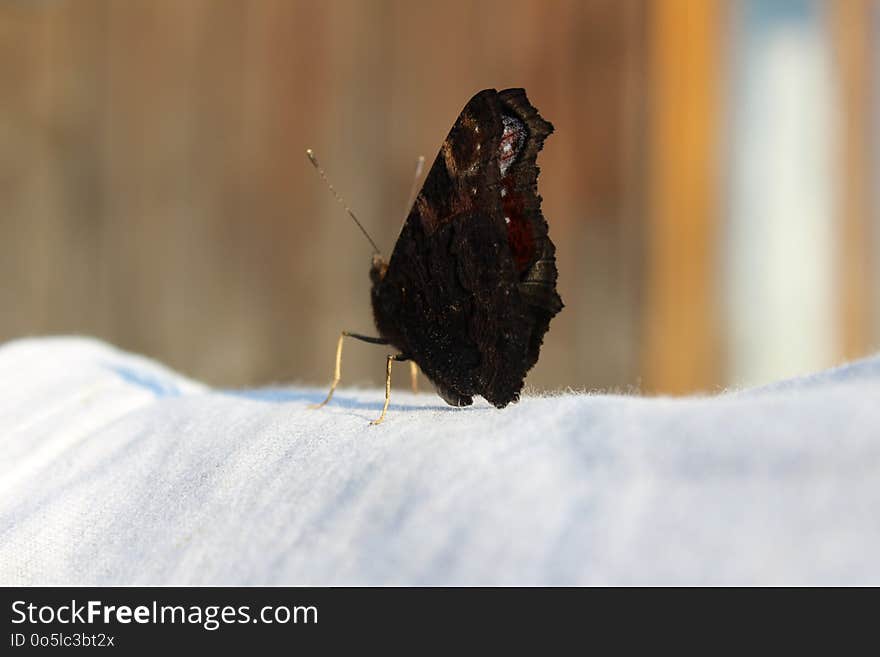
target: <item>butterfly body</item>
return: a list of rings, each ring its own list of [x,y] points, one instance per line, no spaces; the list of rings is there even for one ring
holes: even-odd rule
[[[468,102],[444,142],[410,211],[388,263],[376,257],[371,268],[373,317],[380,335],[405,357],[414,360],[449,404],[470,405],[477,394],[499,408],[518,399],[527,372],[535,364],[551,318],[564,307],[556,289],[555,249],[549,237],[537,189],[536,155],[553,129],[529,103],[522,89],[494,90],[481,91]]]

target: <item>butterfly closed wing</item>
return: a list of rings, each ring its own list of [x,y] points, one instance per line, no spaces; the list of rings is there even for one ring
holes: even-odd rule
[[[563,307],[555,288],[557,273],[554,250],[540,207],[541,199],[537,192],[537,154],[553,129],[529,103],[522,88],[501,91],[487,90],[477,93],[465,107],[442,146],[405,223],[389,262],[377,262],[373,269],[372,301],[376,326],[381,336],[418,364],[446,401],[454,405],[469,405],[474,395],[480,395],[499,408],[518,398],[527,372],[535,363],[551,318]]]
[[[557,272],[554,246],[550,239],[537,188],[537,155],[553,128],[530,104],[523,89],[485,90],[476,94],[463,109],[442,146],[409,213],[388,262],[375,254],[371,271],[374,320],[381,338],[368,341],[393,345],[401,354],[387,358],[386,407],[393,360],[414,360],[448,403],[458,406],[469,405],[478,394],[500,409],[519,398],[526,374],[536,362],[551,319],[564,307],[556,289]]]

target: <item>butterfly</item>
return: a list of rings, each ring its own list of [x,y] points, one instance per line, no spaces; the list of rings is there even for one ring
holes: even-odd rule
[[[347,337],[393,347],[398,353],[387,355],[385,403],[376,424],[383,422],[389,405],[392,363],[413,361],[435,386],[439,395],[452,406],[467,406],[478,394],[499,409],[518,400],[528,371],[535,365],[551,320],[564,306],[556,289],[557,275],[555,253],[537,190],[537,156],[554,127],[531,105],[523,89],[481,90],[466,104],[446,138],[407,217],[390,258],[386,260],[375,250],[370,270],[372,307],[378,338],[344,331],[338,341],[334,381],[322,406],[329,402],[339,381],[343,340]],[[309,157],[324,176],[310,150]]]

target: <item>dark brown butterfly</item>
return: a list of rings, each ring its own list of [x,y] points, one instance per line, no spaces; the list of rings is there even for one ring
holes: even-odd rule
[[[478,394],[499,408],[518,400],[526,374],[537,361],[542,341],[552,319],[564,306],[556,290],[555,248],[549,237],[537,188],[537,155],[553,128],[530,104],[523,89],[485,90],[476,94],[463,109],[442,146],[411,209],[388,262],[375,252],[371,269],[373,314],[380,338],[344,332],[338,342],[335,378],[328,396],[318,407],[328,403],[339,380],[342,343],[346,336],[377,344],[388,344],[400,352],[387,357],[385,405],[377,424],[384,419],[389,399],[392,362],[413,360],[435,385],[440,396],[452,406],[470,405]]]

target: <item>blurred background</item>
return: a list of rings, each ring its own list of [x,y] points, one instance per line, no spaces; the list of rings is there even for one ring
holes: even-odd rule
[[[430,162],[465,102],[481,88],[520,86],[556,129],[540,157],[540,190],[558,254],[560,292],[568,307],[553,321],[539,362],[526,383],[537,389],[582,388],[676,394],[767,382],[871,353],[880,345],[880,228],[877,176],[880,6],[871,0],[516,0],[469,2],[227,0],[0,0],[0,340],[39,334],[87,334],[161,360],[184,373],[220,386],[329,382],[338,331],[373,332],[369,295],[370,248],[310,167],[303,150],[313,147],[329,175],[386,254],[397,237],[418,155]],[[378,384],[383,380],[385,349],[352,342],[344,359],[343,384]]]

